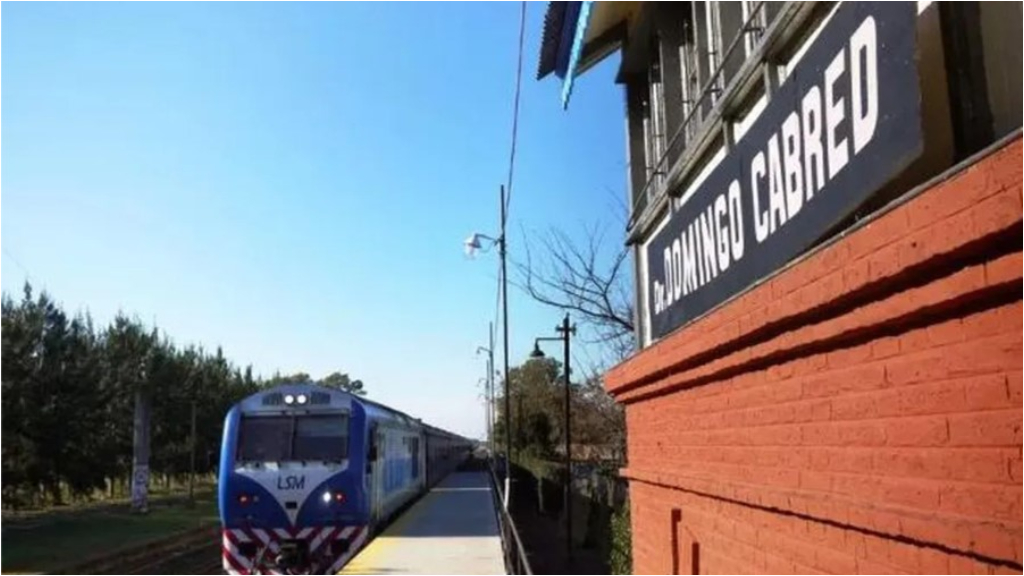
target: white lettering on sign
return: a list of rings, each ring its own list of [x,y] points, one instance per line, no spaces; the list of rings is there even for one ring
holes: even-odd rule
[[[756,239],[761,244],[774,234],[799,212],[802,207],[850,162],[849,139],[836,133],[845,121],[852,124],[853,154],[859,153],[872,139],[878,120],[877,42],[874,18],[869,16],[851,37],[850,45],[835,57],[824,72],[824,91],[816,85],[809,88],[802,99],[800,114],[792,112],[782,124],[781,131],[772,135],[767,144],[767,198],[764,197],[766,168],[763,152],[759,152],[751,162],[751,198],[754,206]],[[843,96],[837,96],[836,86],[845,72],[847,59],[851,59],[848,93],[851,94],[853,114],[849,122],[845,117]],[[823,165],[827,156],[827,178]],[[822,143],[822,130],[826,136]],[[779,151],[780,133],[782,143]]]
[[[829,61],[817,83],[810,86],[796,100],[797,109],[790,111],[749,160],[749,177],[731,179],[726,189],[712,196],[700,213],[694,216],[663,249],[663,279],[651,279],[653,312],[658,315],[683,298],[711,282],[743,257],[745,249],[743,205],[745,195],[751,204],[754,238],[760,245],[786,227],[873,139],[879,119],[878,41],[875,18],[869,14],[850,37],[849,42]]]
[[[852,118],[853,129],[854,153],[860,152],[873,137],[878,120],[878,81],[877,58],[877,34],[875,20],[871,15],[865,21],[852,36],[850,44],[851,58]]]
[[[728,190],[717,195],[704,212],[691,222],[682,235],[674,239],[671,245],[664,250],[663,257],[666,283],[654,281],[656,310],[660,310],[696,290],[730,267],[732,263],[742,258],[744,251],[744,240],[742,222],[741,185],[735,180],[729,184]]]

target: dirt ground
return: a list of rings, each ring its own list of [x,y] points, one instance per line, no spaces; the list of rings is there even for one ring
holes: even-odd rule
[[[571,564],[566,547],[566,531],[560,508],[560,501],[552,503],[545,512],[541,512],[536,491],[536,482],[523,478],[513,487],[511,507],[512,517],[522,539],[534,574],[609,574],[610,570],[600,550],[580,544],[585,527],[578,524],[574,525],[574,540],[578,544],[573,548]]]
[[[530,506],[513,506],[513,519],[520,534],[534,574],[609,574],[609,569],[597,549],[575,547],[573,550],[572,565],[569,564],[566,551],[564,526],[559,518],[542,515]]]

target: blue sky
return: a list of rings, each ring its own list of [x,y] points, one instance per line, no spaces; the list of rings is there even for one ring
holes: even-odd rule
[[[460,244],[471,231],[497,232],[498,187],[507,176],[520,4],[516,3],[389,4],[365,3],[22,3],[3,5],[2,34],[2,274],[2,289],[16,294],[27,276],[73,310],[88,310],[102,323],[121,310],[161,327],[177,342],[222,346],[229,359],[263,373],[305,371],[317,377],[338,369],[364,380],[372,397],[454,430],[479,435],[485,429],[478,380],[484,373],[484,359],[474,354],[495,314],[496,252],[467,261]],[[557,226],[577,238],[585,225],[605,224],[611,248],[623,238],[615,206],[625,195],[623,97],[613,81],[617,60],[612,58],[579,80],[568,112],[561,110],[557,79],[535,80],[544,3],[530,3],[528,7],[518,152],[510,216],[510,254],[521,255],[523,235]],[[525,359],[536,335],[550,335],[561,314],[510,291],[512,365]]]

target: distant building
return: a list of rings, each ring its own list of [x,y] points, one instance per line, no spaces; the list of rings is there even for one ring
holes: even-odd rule
[[[621,58],[617,79],[624,91],[631,214],[625,238],[633,253],[638,352],[606,375],[607,388],[626,409],[634,568],[637,573],[865,572],[1020,572],[1022,543],[1021,411],[1022,351],[1022,60],[1021,3],[550,2],[545,19],[538,77],[554,74],[563,80],[563,106],[568,104],[575,78],[614,52]]]

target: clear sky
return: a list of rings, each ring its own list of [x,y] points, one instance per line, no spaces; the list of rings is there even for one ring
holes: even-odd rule
[[[483,434],[483,357],[475,354],[495,316],[497,251],[467,260],[461,243],[472,230],[496,234],[499,186],[507,176],[520,4],[488,3],[6,3],[2,9],[2,173],[2,289],[17,294],[27,276],[73,311],[87,309],[103,324],[120,309],[164,330],[177,342],[222,347],[231,361],[263,373],[305,371],[317,378],[338,369],[364,381],[372,397],[461,433]],[[518,154],[510,217],[510,255],[520,257],[524,235],[558,226],[578,238],[586,225],[603,223],[613,246],[624,237],[614,209],[625,189],[623,99],[614,79],[615,57],[579,79],[568,112],[561,110],[557,79],[535,80],[545,3],[528,4]],[[513,366],[526,358],[535,335],[552,335],[561,312],[539,306],[513,288],[510,305]]]

